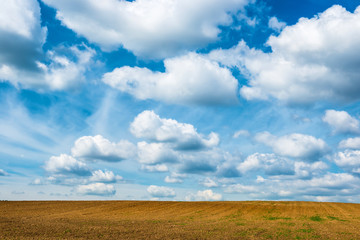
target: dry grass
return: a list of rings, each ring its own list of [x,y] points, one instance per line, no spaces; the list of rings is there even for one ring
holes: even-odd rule
[[[360,239],[360,204],[300,202],[160,202],[138,201],[84,201],[68,202],[64,201],[42,202],[34,201],[30,202],[0,202],[0,239]]]

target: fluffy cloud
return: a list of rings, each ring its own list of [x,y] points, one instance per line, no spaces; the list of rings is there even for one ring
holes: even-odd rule
[[[302,187],[308,189],[322,189],[326,191],[326,192],[332,189],[335,189],[343,191],[343,190],[348,189],[354,188],[354,185],[358,185],[357,184],[358,179],[351,175],[346,173],[328,173],[326,175],[303,182],[304,183]]]
[[[327,110],[322,120],[330,125],[333,129],[334,133],[360,133],[359,122],[360,121],[356,119],[351,116],[345,111]]]
[[[76,188],[76,192],[83,195],[88,195],[107,196],[111,196],[115,194],[116,192],[116,191],[113,185],[109,185],[102,183],[92,183],[94,184],[85,185],[81,185]]]
[[[182,183],[184,178],[186,178],[187,175],[185,174],[181,174],[174,172],[172,172],[170,176],[166,176],[164,180],[165,182],[170,183]]]
[[[350,138],[343,140],[339,143],[339,148],[357,149],[360,149],[360,137],[355,137],[357,138]]]
[[[279,21],[276,17],[271,17],[269,20],[268,24],[269,28],[270,28],[278,32],[281,32],[282,29],[286,27],[286,23],[284,22]]]
[[[193,125],[178,122],[172,119],[162,119],[152,111],[144,111],[137,116],[131,124],[130,129],[133,135],[139,138],[144,138],[153,141],[162,142],[166,142],[175,144],[175,148],[179,150],[198,150],[204,148],[208,148],[216,146],[219,142],[219,138],[217,134],[213,133],[209,133],[208,139],[202,138],[204,137],[197,132]]]
[[[208,188],[218,187],[218,184],[212,179],[208,177],[203,180],[199,182],[202,185]]]
[[[279,157],[274,154],[264,154],[256,153],[247,157],[244,162],[240,163],[237,168],[243,175],[247,172],[257,170],[264,170],[265,174],[270,175],[293,175],[295,174],[294,167],[294,163],[284,158]]]
[[[297,158],[309,161],[316,161],[325,154],[328,150],[326,143],[322,139],[318,139],[312,136],[294,133],[295,134],[286,135],[281,137],[277,137],[267,132],[256,134],[255,139],[257,141],[271,147],[275,153],[282,156],[291,157]]]
[[[215,193],[211,190],[205,190],[203,191],[198,191],[197,194],[190,194],[185,197],[185,200],[188,201],[219,201],[222,199],[222,195],[217,193]]]
[[[189,53],[186,55],[164,60],[165,72],[154,72],[146,68],[132,67],[127,66],[115,69],[111,72],[104,74],[102,81],[119,91],[128,93],[141,100],[152,99],[169,103],[182,104],[219,105],[229,105],[238,103],[237,95],[238,83],[227,68],[220,67],[218,63],[209,59],[202,55],[194,53]]]
[[[175,168],[174,170],[181,173],[200,174],[214,173],[218,170],[220,175],[230,177],[238,176],[238,172],[232,170],[233,166],[221,164],[227,161],[231,155],[216,148],[219,143],[219,136],[215,133],[210,133],[207,138],[197,132],[193,125],[178,122],[172,119],[165,119],[161,118],[152,111],[144,111],[137,116],[131,124],[130,129],[133,135],[139,138],[143,138],[151,142],[140,141],[137,145],[137,160],[143,165],[142,169],[148,171],[168,171],[170,166]],[[179,181],[179,178],[173,178],[168,176],[166,181]]]
[[[6,176],[9,174],[7,172],[2,169],[0,169],[0,176]]]
[[[325,163],[321,161],[316,161],[318,162],[311,163],[299,162],[295,162],[294,165],[295,170],[296,178],[301,179],[310,179],[314,177],[314,176],[318,177],[320,175],[324,173],[322,172],[330,167]]]
[[[91,0],[80,0],[75,2],[71,0],[56,1],[54,0],[42,0],[47,4],[57,9],[57,17],[63,24],[77,33],[98,44],[105,50],[113,50],[122,46],[131,51],[136,55],[148,58],[163,58],[175,55],[188,50],[194,50],[199,47],[205,46],[210,42],[217,40],[220,32],[219,25],[230,25],[232,22],[231,13],[235,13],[243,8],[249,0],[199,0],[195,2],[190,0],[175,0],[171,1],[153,0],[120,1],[114,0],[105,0],[101,1]]]
[[[275,199],[279,197],[284,197],[288,199],[298,199],[300,198],[318,201],[321,197],[326,196],[333,196],[331,201],[335,201],[339,196],[343,198],[347,196],[353,196],[359,193],[358,181],[359,179],[349,174],[345,173],[329,173],[307,180],[296,180],[288,182],[278,183],[280,182],[272,182],[273,184],[271,187],[276,195]],[[346,201],[350,201],[348,197]]]
[[[267,99],[273,97],[291,104],[310,104],[318,100],[339,101],[350,101],[359,99],[360,81],[360,71],[358,65],[360,58],[358,53],[360,49],[359,43],[360,39],[360,8],[356,9],[354,13],[350,13],[340,6],[336,5],[311,19],[301,18],[297,24],[285,27],[279,36],[271,36],[267,43],[272,48],[272,52],[266,53],[259,50],[251,49],[243,42],[228,50],[216,50],[210,54],[211,58],[219,61],[228,66],[236,66],[249,80],[248,85],[242,87],[240,92],[243,97],[249,100],[254,99]]]
[[[244,185],[245,184],[231,184],[224,187],[224,191],[227,193],[243,194],[247,199],[278,199],[307,200],[318,201],[320,197],[327,196],[331,196],[333,197],[331,201],[336,201],[335,199],[343,198],[343,201],[351,201],[348,196],[354,196],[360,193],[360,189],[358,186],[359,179],[347,173],[325,173],[327,174],[304,179],[290,178],[281,179],[275,178],[264,179],[263,177],[257,175],[256,183]],[[322,165],[319,162],[318,165]]]
[[[339,152],[335,155],[334,160],[335,163],[340,167],[349,172],[357,175],[360,176],[360,151],[358,150],[346,150],[343,152]]]
[[[91,174],[90,170],[86,164],[82,162],[77,160],[71,156],[64,154],[59,155],[61,156],[52,156],[49,160],[45,162],[45,167],[44,165],[45,170],[49,172],[54,174],[67,175],[73,175],[84,176],[91,175]]]
[[[92,175],[89,179],[90,181],[95,182],[113,183],[120,181],[124,178],[120,177],[122,176],[116,175],[111,171],[105,171],[105,172],[101,170],[97,170],[97,171],[92,172]]]
[[[174,197],[176,195],[174,190],[171,188],[160,186],[158,186],[152,185],[148,187],[147,190],[150,195],[154,197]]]
[[[46,39],[46,35],[47,31],[45,27],[41,27],[40,12],[40,8],[37,0],[19,0],[13,1],[5,0],[0,3],[0,81],[8,81],[18,87],[40,89],[61,90],[71,88],[84,81],[83,75],[96,52],[86,46],[75,46],[68,48],[60,49],[56,52],[51,50],[44,54],[42,47]],[[71,58],[66,56],[70,54]]]
[[[15,72],[15,76],[18,77],[22,76],[27,82],[21,82],[22,85],[32,87],[37,87],[42,89],[59,90],[74,88],[85,81],[84,74],[93,62],[92,61],[96,51],[84,45],[79,45],[77,46],[73,46],[67,49],[63,49],[64,54],[53,51],[47,51],[46,58],[51,63],[47,64],[38,61],[36,62],[39,72],[38,74],[27,77]],[[41,82],[35,79],[39,78]]]
[[[173,163],[178,161],[178,154],[171,149],[166,145],[161,143],[155,143],[139,142],[137,146],[138,146],[138,153],[137,151],[138,157],[138,161],[143,164],[152,165],[154,165],[164,163]]]
[[[29,70],[18,68],[15,66],[7,65],[7,62],[0,67],[0,80],[8,81],[17,87],[28,88],[39,90],[61,90],[74,88],[85,81],[84,74],[91,62],[91,60],[95,53],[92,49],[86,47],[83,49],[79,46],[74,46],[64,50],[77,60],[70,60],[70,58],[62,54],[57,53],[53,51],[48,51],[44,57],[48,60],[49,64],[45,64],[41,62],[37,61],[34,62],[36,65],[35,69]]]
[[[37,57],[41,56],[41,48],[46,38],[47,29],[41,27],[40,12],[40,8],[38,2],[35,0],[5,0],[0,2],[0,78],[4,74],[4,70],[12,66],[25,69],[34,69],[36,66],[34,60]]]
[[[135,155],[136,151],[136,147],[131,143],[125,140],[121,141],[117,143],[113,143],[106,139],[100,135],[94,136],[84,136],[76,140],[75,144],[71,151],[73,156],[81,159],[90,160],[101,160],[105,161],[114,162],[120,161],[131,157]]]

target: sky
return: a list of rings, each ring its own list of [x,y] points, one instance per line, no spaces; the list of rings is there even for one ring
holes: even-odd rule
[[[102,0],[2,0],[0,4],[0,200],[164,200],[168,201],[271,200],[349,202],[360,202],[360,0],[308,0],[300,1],[278,0]]]

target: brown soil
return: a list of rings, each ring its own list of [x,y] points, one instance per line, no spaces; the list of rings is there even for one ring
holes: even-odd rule
[[[166,202],[144,201],[48,201],[8,202],[0,202],[0,239],[360,239],[360,204],[299,202],[261,202],[257,201],[245,202]]]

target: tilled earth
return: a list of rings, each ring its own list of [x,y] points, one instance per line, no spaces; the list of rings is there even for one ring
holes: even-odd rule
[[[360,239],[360,204],[336,203],[250,201],[246,202],[174,202],[138,201],[25,201],[21,202],[3,201],[0,204],[0,239]]]

